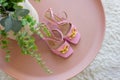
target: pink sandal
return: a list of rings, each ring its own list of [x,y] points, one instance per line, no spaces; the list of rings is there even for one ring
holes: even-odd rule
[[[64,39],[71,43],[75,44],[79,44],[78,43],[80,39],[80,34],[75,26],[71,23],[66,20],[67,16],[67,14],[65,14],[66,16],[66,18],[61,18],[57,16],[57,15],[53,13],[52,9],[51,8],[49,9],[45,12],[45,17],[51,22],[49,23],[53,23],[53,24],[58,26],[55,26],[59,29],[60,29],[64,36]]]
[[[43,37],[43,39],[47,44],[51,51],[57,55],[63,57],[63,58],[67,58],[71,55],[73,54],[73,50],[69,43],[67,41],[63,40],[63,36],[61,31],[58,29],[49,29],[51,34],[51,36],[49,37]],[[45,34],[42,29],[41,31],[43,34],[44,35]]]

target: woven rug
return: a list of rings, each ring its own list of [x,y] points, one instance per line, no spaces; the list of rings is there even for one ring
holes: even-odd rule
[[[120,0],[102,0],[103,5],[105,9],[106,19],[106,32],[103,44],[101,49],[98,54],[96,58],[91,64],[91,65],[87,67],[84,71],[80,73],[71,79],[69,80],[120,80]],[[0,71],[0,80],[14,80],[13,78],[6,74],[2,71]]]

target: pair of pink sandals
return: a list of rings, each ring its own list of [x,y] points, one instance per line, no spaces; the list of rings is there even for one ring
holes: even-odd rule
[[[48,23],[49,27],[46,28],[50,31],[51,35],[52,36],[48,37],[47,36],[43,38],[45,42],[46,42],[48,46],[51,50],[52,52],[59,56],[64,57],[62,58],[67,58],[72,54],[73,54],[74,51],[73,50],[69,43],[75,44],[79,44],[78,43],[80,39],[80,33],[79,33],[74,25],[66,20],[66,18],[62,18],[57,16],[57,15],[53,13],[52,9],[51,8],[49,9],[45,12],[45,17],[48,21]]]

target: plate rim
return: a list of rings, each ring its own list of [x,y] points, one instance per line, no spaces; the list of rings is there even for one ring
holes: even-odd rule
[[[99,51],[102,45],[104,39],[106,27],[106,23],[105,19],[106,21],[105,15],[105,11],[101,0],[99,0],[99,1],[101,8],[102,13],[103,17],[102,15],[103,19],[103,23],[104,21],[103,26],[104,24],[103,28],[102,32],[103,31],[101,39],[98,46],[97,46],[96,50],[95,55],[94,55],[91,57],[86,56],[89,58],[90,58],[88,63],[88,60],[86,65],[85,63],[84,65],[81,70],[80,68],[79,70],[78,65],[76,68],[75,66],[73,70],[73,67],[70,71],[65,72],[67,73],[67,77],[66,75],[62,75],[66,73],[61,73],[58,77],[61,75],[65,76],[63,77],[61,77],[61,79],[56,79],[59,80],[63,79],[61,80],[67,80],[77,75],[91,64],[91,62],[93,62]],[[2,68],[4,69],[0,68],[1,70],[5,72],[5,73],[18,80],[18,79],[21,80],[19,77],[15,77],[17,76],[9,71],[6,70],[8,69]],[[56,75],[52,76],[54,75],[50,76],[49,75],[49,79],[52,80],[50,79],[54,80],[53,77],[56,78],[54,76]],[[38,79],[47,80],[46,78],[41,78],[43,77],[40,78]],[[70,73],[72,69],[73,73]],[[80,61],[82,62],[85,60]],[[86,59],[86,58],[85,57],[85,59]],[[68,73],[69,72],[69,75]],[[51,77],[52,77],[52,78],[51,79]],[[32,80],[33,80],[33,79],[32,78]]]

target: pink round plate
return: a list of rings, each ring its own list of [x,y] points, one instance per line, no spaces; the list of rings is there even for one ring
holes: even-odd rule
[[[76,46],[72,45],[73,49],[74,49],[74,53],[71,57],[67,59],[63,59],[51,53],[48,48],[43,41],[36,36],[36,43],[37,43],[39,47],[39,51],[41,52],[44,62],[45,60],[47,65],[54,73],[52,74],[48,74],[44,72],[34,59],[28,56],[25,56],[20,54],[20,50],[17,45],[15,41],[11,41],[10,45],[10,49],[13,51],[12,54],[11,61],[10,63],[6,63],[4,60],[4,51],[0,50],[0,68],[7,73],[13,77],[19,80],[66,80],[74,76],[80,72],[88,66],[95,57],[97,54],[101,46],[103,40],[105,29],[105,18],[103,8],[101,2],[101,0],[41,0],[41,2],[39,3],[34,2],[31,0],[31,2],[38,12],[39,13],[40,21],[44,21],[43,16],[45,11],[49,8],[53,8],[54,11],[58,13],[65,11],[68,13],[68,18],[72,23],[76,25],[79,30],[79,31],[81,34],[81,39],[80,43]]]

